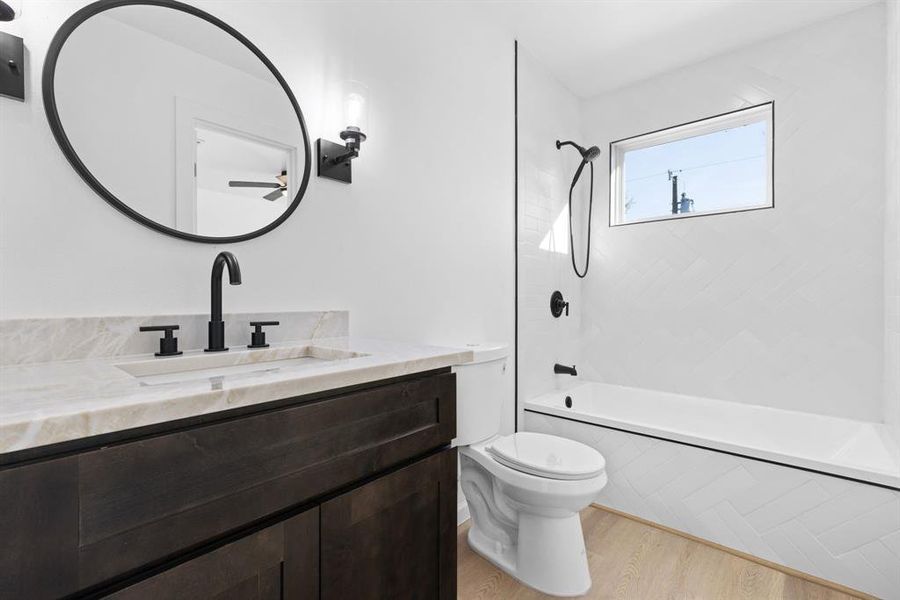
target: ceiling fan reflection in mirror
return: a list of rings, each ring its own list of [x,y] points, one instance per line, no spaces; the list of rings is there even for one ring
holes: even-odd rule
[[[269,201],[274,201],[283,197],[287,189],[287,171],[283,170],[280,175],[276,176],[278,183],[270,182],[246,181],[229,181],[229,187],[242,188],[263,188],[274,189],[274,191],[264,195],[263,198]]]

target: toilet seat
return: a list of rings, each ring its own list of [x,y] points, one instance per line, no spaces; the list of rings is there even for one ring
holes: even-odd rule
[[[497,463],[519,472],[548,479],[577,481],[591,479],[603,473],[605,469],[605,459],[597,450],[582,443],[569,439],[546,434],[530,432],[518,432],[513,434],[493,439],[485,446],[485,450]]]

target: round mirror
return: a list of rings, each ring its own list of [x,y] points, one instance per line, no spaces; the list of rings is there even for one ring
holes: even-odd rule
[[[304,119],[295,97],[275,67],[251,42],[225,23],[194,7],[170,0],[104,0],[81,9],[63,24],[50,46],[43,72],[44,103],[52,131],[71,164],[95,191],[127,216],[166,234],[195,241],[217,243],[241,241],[261,235],[279,225],[296,209],[307,187],[310,168],[310,146]]]

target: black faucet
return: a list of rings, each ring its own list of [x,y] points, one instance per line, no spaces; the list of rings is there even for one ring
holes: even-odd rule
[[[554,365],[554,374],[567,374],[573,376],[577,376],[577,371],[574,365],[570,367],[562,365],[558,363]]]
[[[208,329],[208,346],[204,351],[209,352],[228,351],[224,344],[225,325],[222,316],[222,278],[223,270],[227,264],[229,275],[229,284],[234,285],[241,285],[240,267],[236,258],[231,252],[223,251],[216,256],[212,267],[211,280],[211,314]]]

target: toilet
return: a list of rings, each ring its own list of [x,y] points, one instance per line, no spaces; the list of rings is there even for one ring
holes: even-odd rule
[[[507,366],[508,348],[504,344],[469,346],[474,354],[474,361],[454,367],[457,378],[457,437],[453,442],[459,448],[460,482],[472,520],[467,542],[474,551],[521,582],[544,593],[559,596],[577,596],[590,590],[591,583],[579,512],[597,498],[607,481],[604,457],[593,448],[579,442],[546,434],[528,432],[500,435],[503,382]]]

